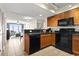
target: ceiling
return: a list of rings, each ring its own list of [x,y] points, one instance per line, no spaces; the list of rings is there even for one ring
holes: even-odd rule
[[[78,7],[79,5],[78,3],[35,3],[37,4],[31,3],[0,3],[0,7],[5,13],[8,17],[10,17],[17,18],[17,17],[21,19],[23,19],[24,16],[28,16],[32,17],[36,19],[44,19],[50,16],[52,16],[59,13],[72,9]]]

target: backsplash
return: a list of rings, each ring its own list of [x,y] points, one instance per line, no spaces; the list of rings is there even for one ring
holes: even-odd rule
[[[79,31],[79,26],[66,26],[68,27],[64,26],[66,27],[59,26],[57,27],[48,27],[51,28],[53,32],[58,31],[62,28],[75,28],[75,31]]]

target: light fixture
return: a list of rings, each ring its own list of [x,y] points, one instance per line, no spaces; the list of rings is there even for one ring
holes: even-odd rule
[[[6,18],[8,16],[5,15],[4,17]]]
[[[7,18],[6,14],[5,16],[4,14],[4,18]]]
[[[47,10],[48,9],[45,4],[39,3],[37,4],[35,4],[41,7],[42,8]]]
[[[69,7],[72,7],[72,5],[69,5]]]
[[[53,10],[49,10],[53,13],[55,13],[55,11]]]
[[[50,10],[47,6],[48,5],[40,3],[35,5],[39,6],[40,6],[40,7],[53,13],[55,13],[55,11],[54,10]]]
[[[32,19],[32,17],[26,16],[28,17],[24,17],[24,19]]]
[[[41,14],[38,16],[43,16]]]
[[[29,31],[32,32],[32,30]]]

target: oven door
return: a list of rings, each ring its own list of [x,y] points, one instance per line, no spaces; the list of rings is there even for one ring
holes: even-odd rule
[[[72,53],[72,43],[71,38],[72,40],[72,35],[71,35],[67,33],[60,33],[59,35],[61,36],[57,39],[58,41],[56,43],[56,48],[58,48],[69,53]]]

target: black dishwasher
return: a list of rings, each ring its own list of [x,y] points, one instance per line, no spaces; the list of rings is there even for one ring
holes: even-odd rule
[[[34,34],[30,35],[30,49],[29,47],[30,51],[30,55],[31,54],[39,50],[40,50],[40,34]]]

